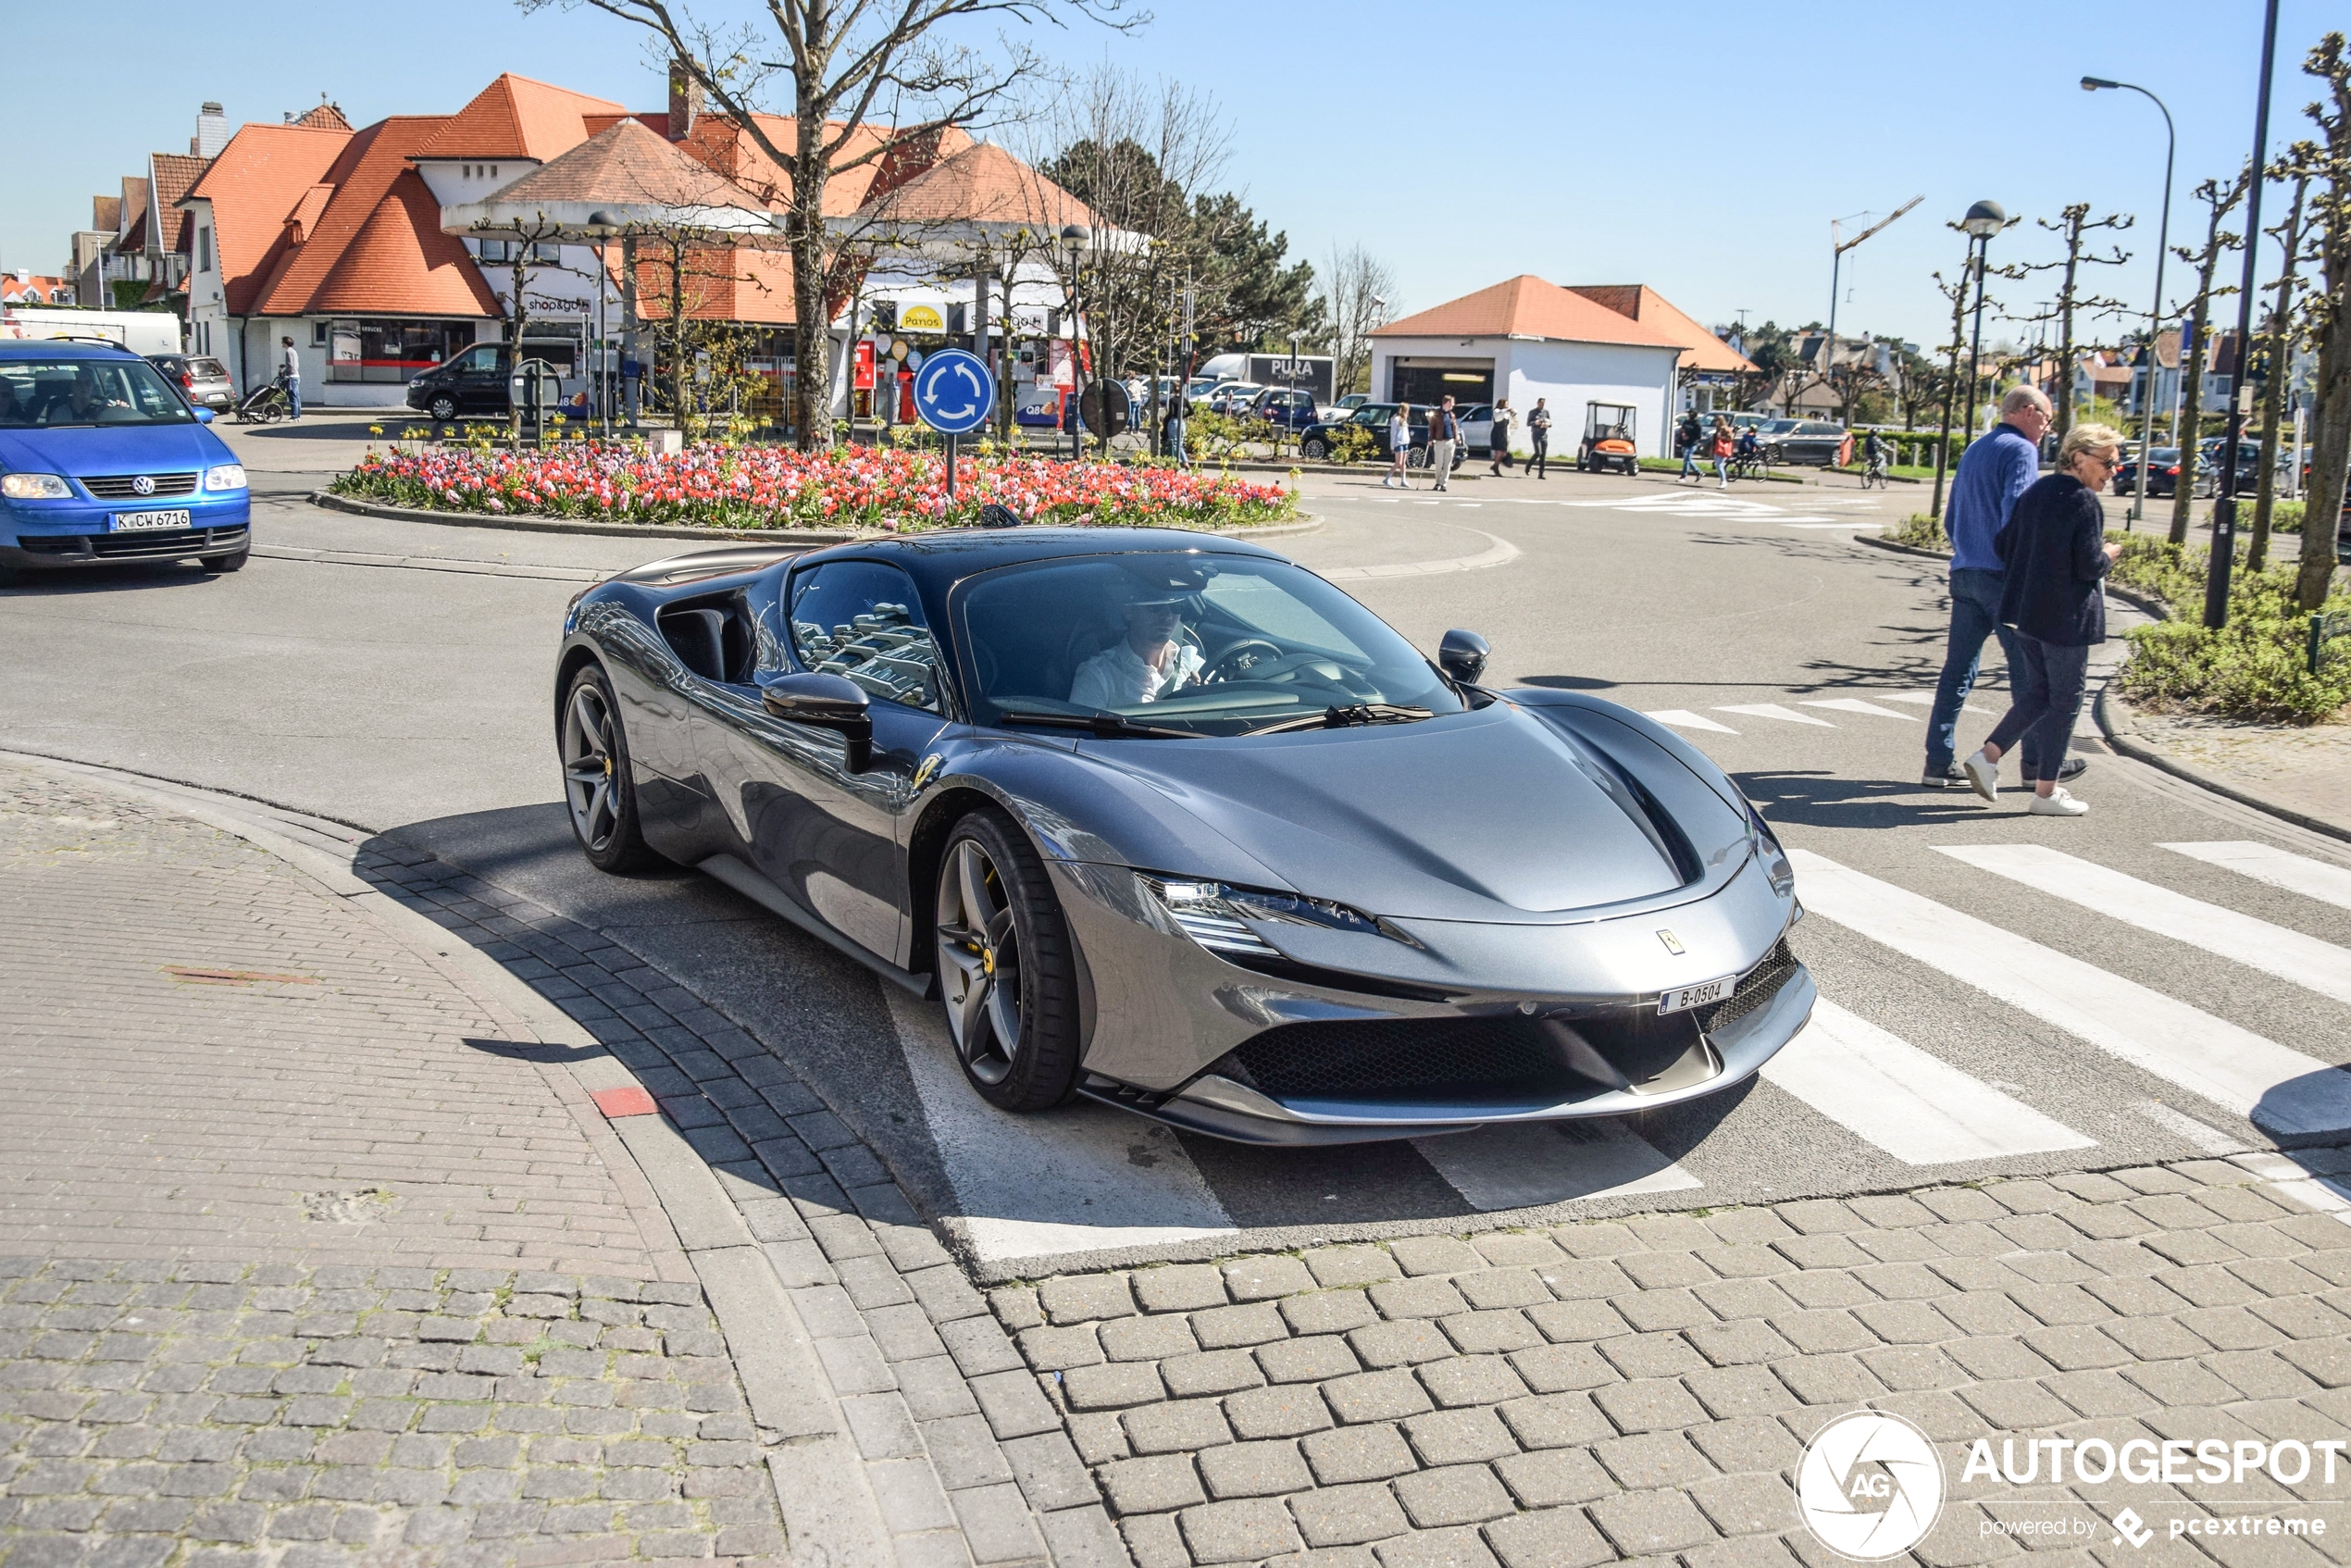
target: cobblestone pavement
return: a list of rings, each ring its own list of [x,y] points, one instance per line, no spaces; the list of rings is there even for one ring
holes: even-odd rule
[[[1799,1527],[1791,1489],[1799,1449],[1827,1419],[1865,1404],[1909,1418],[1942,1448],[1954,1498],[1914,1555],[1933,1568],[1987,1562],[2025,1549],[1985,1523],[2060,1514],[2110,1520],[2126,1502],[2149,1520],[2252,1512],[2326,1516],[2328,1535],[2195,1542],[2230,1568],[2351,1560],[2351,1475],[2284,1487],[2256,1471],[2243,1485],[2038,1487],[1961,1481],[1964,1443],[1978,1437],[2302,1439],[2351,1437],[2351,1230],[2339,1192],[2309,1174],[2351,1168],[2351,1155],[2334,1150],[1924,1189],[1911,1193],[1310,1250],[1300,1253],[1062,1277],[995,1290],[991,1304],[1067,1420],[1141,1568],[1256,1562],[1312,1551],[1314,1562],[1575,1568],[1620,1560],[1713,1568],[1835,1562]],[[2075,1562],[2206,1562],[2185,1540],[2126,1548],[2103,1523]]]

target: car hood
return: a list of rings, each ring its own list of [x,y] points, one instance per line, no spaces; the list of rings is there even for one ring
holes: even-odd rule
[[[199,468],[235,460],[224,442],[201,424],[180,426],[110,427],[65,427],[32,429],[0,429],[0,468],[19,472],[53,472],[69,475],[175,471]]]
[[[1130,801],[1139,790],[1160,797],[1159,824],[1181,840],[1197,836],[1167,818],[1178,812],[1283,879],[1291,890],[1390,917],[1522,923],[1590,918],[1590,911],[1644,902],[1671,903],[1706,895],[1743,865],[1748,850],[1745,820],[1713,790],[1638,732],[1601,721],[1582,734],[1506,702],[1477,711],[1410,724],[1218,740],[1081,742],[1080,752],[1118,779]],[[1176,874],[1213,874],[1210,865],[1151,866]]]

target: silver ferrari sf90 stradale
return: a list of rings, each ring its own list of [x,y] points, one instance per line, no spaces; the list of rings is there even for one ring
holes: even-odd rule
[[[1800,910],[1782,847],[1730,779],[1684,741],[1637,713],[1569,691],[1485,689],[1483,641],[1450,632],[1436,665],[1340,590],[1259,545],[1190,532],[1023,527],[873,540],[800,554],[750,545],[666,559],[598,584],[570,605],[554,700],[570,819],[589,860],[614,873],[663,859],[698,867],[913,991],[939,999],[972,1089],[1002,1109],[1039,1113],[1082,1094],[1200,1132],[1259,1144],[1303,1144],[1424,1136],[1492,1122],[1622,1115],[1740,1084],[1806,1024],[1817,993],[1785,939]]]

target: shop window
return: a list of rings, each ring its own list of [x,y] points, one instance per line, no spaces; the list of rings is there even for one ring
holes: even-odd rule
[[[473,323],[424,320],[363,320],[334,323],[328,380],[342,382],[404,383],[464,349],[473,341]]]

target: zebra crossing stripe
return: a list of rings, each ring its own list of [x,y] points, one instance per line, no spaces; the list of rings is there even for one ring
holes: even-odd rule
[[[1679,728],[1736,735],[1740,732],[1685,709],[1669,709],[1649,712],[1643,715],[1659,723]]]
[[[2039,844],[1935,846],[1940,853],[2146,931],[2200,947],[2233,961],[2343,1002],[2351,1002],[2351,951],[2307,934],[2190,897]]]
[[[2345,909],[2351,909],[2351,870],[2299,855],[2254,840],[2162,844],[2163,848],[2243,875],[2264,883]]]
[[[2351,1076],[2206,1012],[1967,915],[1837,864],[1811,851],[1792,850],[1805,908],[1991,995],[2153,1075],[2281,1134],[2351,1129]]]
[[[2096,1142],[1825,999],[1819,1002],[1806,1029],[1764,1064],[1760,1076],[1846,1129],[1908,1164],[1922,1165],[2092,1147]]]
[[[1579,1199],[1688,1189],[1702,1186],[1700,1180],[1614,1119],[1580,1122],[1498,1123],[1470,1132],[1413,1140],[1413,1148],[1467,1202],[1481,1212],[1533,1207]]]
[[[1825,728],[1836,728],[1830,721],[1801,714],[1781,704],[1773,703],[1752,703],[1731,705],[1717,705],[1715,711],[1732,713]]]
[[[1844,698],[1824,700],[1801,700],[1803,706],[1853,713],[1902,720],[1908,722],[1919,722],[1916,716],[1898,712],[1858,698]]]

